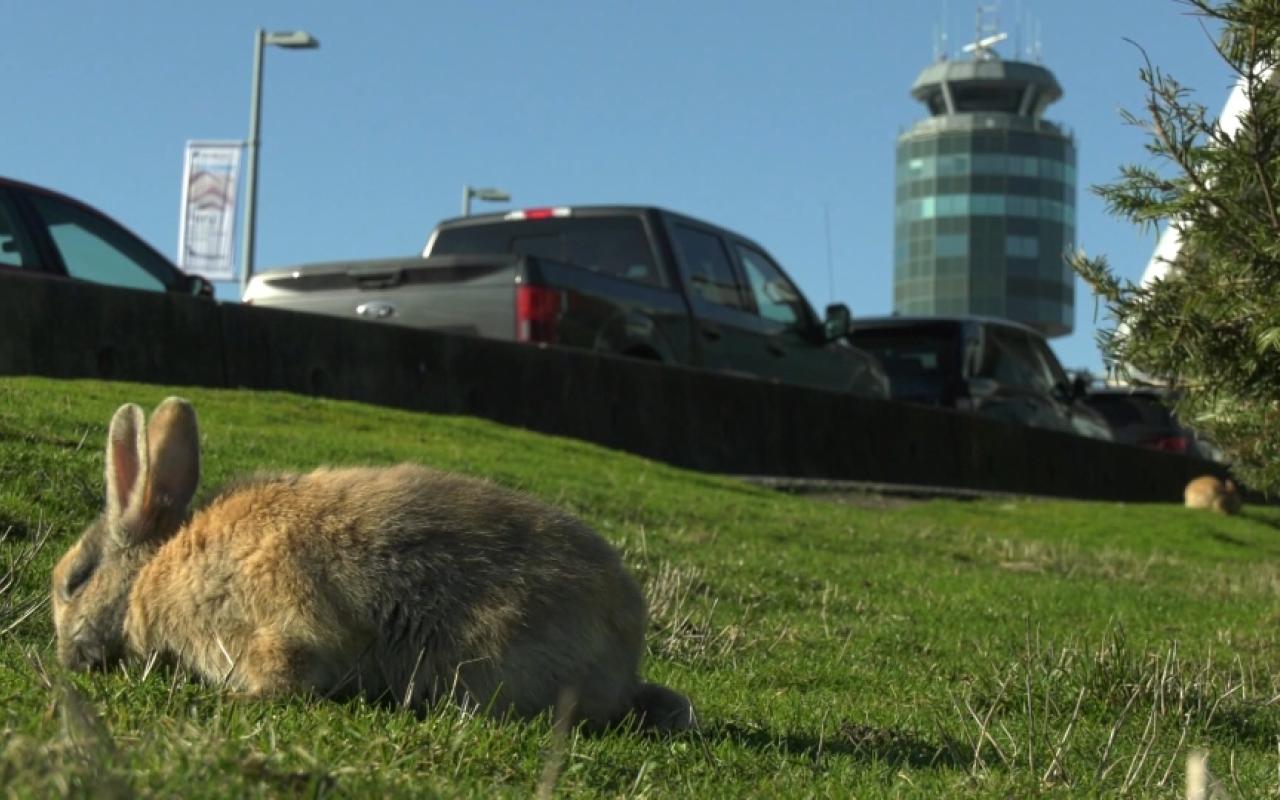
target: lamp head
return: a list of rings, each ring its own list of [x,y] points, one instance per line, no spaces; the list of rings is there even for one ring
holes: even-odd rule
[[[315,49],[319,47],[319,41],[308,33],[304,31],[267,32],[264,39],[265,44],[291,49]]]

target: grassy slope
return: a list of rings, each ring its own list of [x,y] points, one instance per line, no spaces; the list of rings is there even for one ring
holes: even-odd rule
[[[1127,792],[1137,797],[1175,795],[1187,752],[1208,747],[1213,768],[1238,797],[1277,792],[1279,514],[1256,508],[1233,520],[1167,506],[1056,502],[933,502],[872,508],[780,495],[590,447],[469,419],[420,415],[282,395],[183,389],[202,415],[206,489],[252,469],[412,460],[489,477],[569,507],[622,547],[645,583],[653,607],[648,674],[692,694],[705,724],[701,733],[667,739],[627,734],[571,737],[559,762],[548,723],[496,724],[441,708],[425,716],[303,698],[277,703],[240,702],[161,667],[144,678],[140,664],[110,675],[65,675],[54,664],[47,608],[0,636],[0,782],[16,795],[141,793],[198,796],[304,793],[528,796],[550,763],[562,767],[557,790],[566,795],[1071,796]],[[150,386],[3,378],[0,382],[0,534],[0,632],[27,606],[44,598],[50,564],[98,510],[106,422],[118,403],[131,400],[150,408],[170,391]],[[5,586],[4,573],[46,532],[49,544]]]

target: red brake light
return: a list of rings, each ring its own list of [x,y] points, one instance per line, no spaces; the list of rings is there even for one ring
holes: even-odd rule
[[[553,218],[562,218],[571,216],[572,212],[570,207],[545,207],[543,208],[535,208],[513,211],[506,214],[503,219],[510,221],[527,220],[539,220]]]
[[[561,309],[561,296],[559,291],[540,286],[518,285],[516,291],[516,341],[528,342],[556,343],[556,325]]]
[[[1188,452],[1189,442],[1188,437],[1181,435],[1170,435],[1157,437],[1144,441],[1141,444],[1146,447],[1167,452],[1184,453]]]

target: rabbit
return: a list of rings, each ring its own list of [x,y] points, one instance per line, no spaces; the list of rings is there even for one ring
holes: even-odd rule
[[[1187,508],[1210,509],[1229,515],[1235,514],[1241,509],[1242,501],[1237,485],[1230,479],[1223,480],[1211,475],[1205,475],[1191,480],[1184,489],[1184,503]]]
[[[52,577],[52,604],[59,661],[70,669],[87,669],[129,657],[168,656],[203,678],[254,698],[299,692],[389,699],[422,709],[444,697],[495,716],[533,717],[549,709],[596,730],[631,718],[650,728],[673,731],[697,725],[688,697],[638,678],[647,611],[638,585],[609,543],[577,519],[521,494],[481,480],[407,464],[386,468],[323,468],[301,475],[259,476],[230,487],[192,515],[187,509],[199,481],[199,434],[195,410],[186,400],[169,397],[157,407],[145,428],[142,408],[123,404],[112,417],[106,444],[106,508],[55,566]]]

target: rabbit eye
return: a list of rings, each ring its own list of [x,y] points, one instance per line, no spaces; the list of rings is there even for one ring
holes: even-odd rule
[[[80,560],[69,574],[60,591],[62,601],[69,601],[91,577],[97,566],[96,559],[85,557]]]

